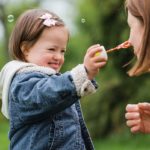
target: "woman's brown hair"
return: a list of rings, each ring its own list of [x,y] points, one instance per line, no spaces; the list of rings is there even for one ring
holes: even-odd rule
[[[65,26],[64,22],[55,14],[47,10],[41,9],[32,9],[24,12],[18,19],[10,37],[9,44],[9,49],[10,55],[11,55],[13,59],[21,60],[22,61],[26,61],[25,58],[25,57],[21,49],[22,44],[27,43],[25,44],[29,47],[33,46],[38,39],[45,28],[49,28],[43,24],[43,20],[39,18],[46,13],[51,14],[53,18],[57,21],[55,25],[56,26]]]
[[[136,76],[141,74],[144,73],[148,72],[150,68],[150,0],[126,0],[126,1],[125,5],[128,11],[134,16],[141,20],[143,23],[144,32],[141,43],[140,42],[140,47],[139,51],[140,53],[139,57],[133,67],[128,72],[130,76]]]

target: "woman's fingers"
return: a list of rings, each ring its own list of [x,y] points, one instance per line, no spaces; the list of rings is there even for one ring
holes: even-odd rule
[[[138,125],[140,125],[141,121],[140,119],[135,120],[137,119],[133,120],[127,120],[126,122],[127,126],[132,127]]]
[[[126,107],[126,111],[129,112],[138,112],[139,110],[139,108],[137,104],[128,104]]]
[[[138,107],[144,110],[150,111],[150,103],[138,103]]]
[[[139,132],[146,133],[150,133],[150,103],[139,103],[137,104],[128,104],[126,107],[126,111],[127,111],[125,115],[126,120],[127,119],[126,123],[129,128],[130,126],[130,129],[132,133]]]
[[[132,127],[131,127],[130,131],[133,133],[139,132],[140,130],[140,125],[138,125],[140,124],[136,125]]]
[[[129,112],[125,114],[125,118],[130,120],[135,119],[139,119],[140,117],[140,113],[136,112],[132,113],[134,112]]]
[[[140,113],[139,108],[137,104],[128,104],[126,107],[126,111],[127,111],[125,115],[126,120],[127,119],[126,123],[128,127],[130,127],[131,132],[134,133],[138,132],[140,130],[141,122]]]
[[[150,103],[138,103],[138,107],[140,108],[141,112],[146,114],[147,116],[148,114],[150,119]]]

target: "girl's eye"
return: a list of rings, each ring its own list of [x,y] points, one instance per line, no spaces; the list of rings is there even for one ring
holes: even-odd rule
[[[50,48],[47,50],[51,51],[55,51],[55,49],[54,48]]]
[[[62,50],[61,53],[64,54],[65,54],[66,50]]]

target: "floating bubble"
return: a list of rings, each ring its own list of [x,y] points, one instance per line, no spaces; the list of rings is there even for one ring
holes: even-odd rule
[[[81,21],[81,23],[85,23],[86,22],[85,18],[82,18]]]
[[[14,16],[12,15],[8,15],[7,18],[8,22],[13,22],[14,20]]]

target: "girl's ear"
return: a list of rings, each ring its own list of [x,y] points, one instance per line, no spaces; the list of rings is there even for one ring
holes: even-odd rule
[[[22,42],[20,48],[22,52],[24,55],[25,56],[27,56],[28,53],[28,49],[27,42]]]

